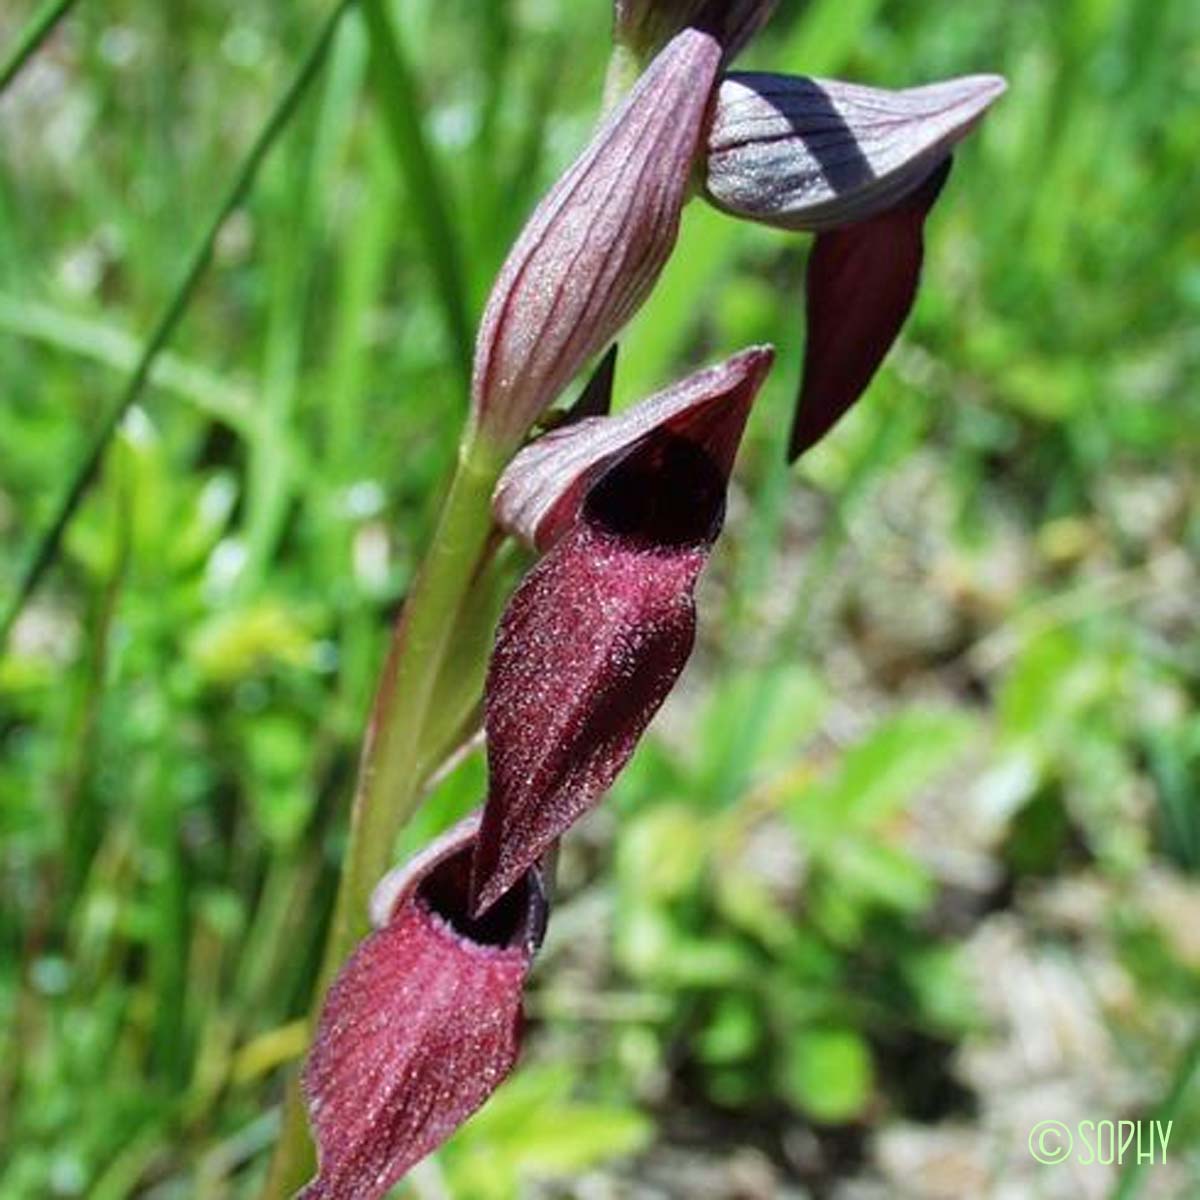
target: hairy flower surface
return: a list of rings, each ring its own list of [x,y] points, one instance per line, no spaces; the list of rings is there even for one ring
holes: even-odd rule
[[[477,913],[496,901],[561,834],[597,803],[630,757],[636,743],[684,667],[693,646],[696,620],[694,588],[722,524],[728,475],[753,397],[771,362],[771,351],[759,348],[699,377],[718,398],[705,410],[703,386],[690,393],[689,407],[667,392],[648,404],[653,418],[646,427],[646,407],[605,421],[612,439],[581,422],[574,436],[596,440],[546,489],[570,496],[578,479],[590,479],[575,518],[517,589],[501,621],[487,679],[485,710],[490,788],[475,854],[472,892]],[[593,478],[586,463],[599,445],[609,452],[594,460],[608,465]]]
[[[638,442],[657,431],[676,434],[702,447],[726,477],[731,470],[742,426],[730,418],[730,412],[742,412],[754,397],[774,357],[771,349],[757,346],[694,374],[617,415],[585,416],[550,432],[523,449],[511,463],[499,481],[493,499],[493,510],[500,526],[538,550],[545,551],[573,525],[586,490],[611,463]]]
[[[464,822],[378,886],[372,908],[378,928],[363,941],[341,971],[326,999],[303,1081],[319,1155],[319,1174],[302,1193],[303,1200],[369,1200],[384,1195],[412,1166],[438,1146],[486,1100],[512,1069],[520,1047],[522,987],[545,926],[547,901],[538,869],[526,870],[500,902],[478,921],[467,914],[467,899],[471,852],[480,822],[477,815]]]
[[[721,45],[708,33],[686,28],[665,46],[580,157],[538,206],[503,266],[485,310],[477,342],[472,388],[473,417],[481,434],[499,450],[515,450],[533,423],[592,354],[609,342],[647,296],[673,248],[706,113],[721,58]]]

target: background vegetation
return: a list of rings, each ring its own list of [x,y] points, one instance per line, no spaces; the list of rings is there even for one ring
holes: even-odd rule
[[[751,425],[723,543],[704,586],[701,652],[611,801],[566,844],[561,899],[530,1002],[532,1034],[522,1072],[402,1194],[487,1200],[519,1196],[770,1197],[1200,1195],[1197,997],[1200,992],[1200,518],[1200,234],[1196,222],[1200,9],[1192,0],[814,0],[784,4],[746,64],[899,86],[981,69],[1006,73],[1012,89],[964,151],[931,225],[925,288],[906,337],[859,408],[818,451],[787,472],[780,457],[800,354],[804,240],[739,225],[692,204],[679,253],[623,345],[617,392],[626,401],[749,341],[776,341],[782,357]],[[403,0],[389,41],[351,9],[320,72],[216,242],[214,260],[0,659],[0,1188],[3,1197],[250,1196],[262,1175],[331,900],[357,746],[387,631],[427,532],[464,410],[463,356],[493,273],[536,198],[589,135],[607,56],[608,0]],[[0,601],[13,599],[20,572],[255,139],[330,11],[330,2],[83,0],[0,98]],[[1036,1165],[1025,1144],[1036,1121],[1159,1115],[1175,1120],[1168,1165],[1136,1171]],[[408,837],[418,842],[480,796],[477,757],[448,776]],[[0,16],[0,59],[38,5],[9,0]]]

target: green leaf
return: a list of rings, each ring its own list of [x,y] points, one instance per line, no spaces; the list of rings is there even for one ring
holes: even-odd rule
[[[958,948],[954,946],[932,945],[906,954],[901,960],[900,966],[906,980],[916,995],[919,1009],[924,1018],[946,1033],[960,1035],[978,1024],[979,1003]]]
[[[834,878],[834,885],[859,900],[914,913],[924,910],[932,902],[936,890],[932,878],[921,864],[904,851],[873,838],[841,838],[825,863]]]
[[[870,1049],[862,1036],[851,1029],[810,1029],[797,1032],[789,1041],[785,1049],[778,1082],[783,1095],[798,1108],[817,1121],[830,1124],[844,1123],[860,1116],[870,1099],[874,1082],[873,1064]]]
[[[762,1020],[753,1002],[747,996],[731,993],[720,998],[708,1022],[697,1036],[696,1051],[701,1060],[710,1065],[723,1065],[745,1061],[752,1055],[760,1043],[762,1035]]]
[[[716,789],[732,761],[743,768],[750,763],[754,772],[765,774],[795,756],[801,744],[815,731],[826,708],[827,690],[816,674],[804,666],[774,664],[754,670],[744,670],[717,681],[702,718],[700,734],[695,740],[697,751],[697,791],[703,794]]]
[[[619,845],[619,869],[630,902],[639,905],[663,904],[684,897],[695,889],[708,856],[709,840],[704,824],[698,815],[681,805],[661,805],[629,821],[623,830]]]
[[[305,668],[314,664],[314,641],[307,623],[291,608],[278,599],[264,597],[261,601],[243,608],[225,610],[195,628],[186,643],[187,656],[204,680],[219,685],[230,685],[274,667]]]
[[[915,709],[898,713],[873,731],[867,738],[847,752],[832,780],[794,797],[789,810],[802,832],[850,826],[872,828],[895,815],[920,787],[931,781],[965,746],[974,728],[974,722],[963,714]]]
[[[446,1172],[453,1194],[491,1200],[513,1196],[519,1178],[576,1174],[611,1158],[635,1153],[649,1142],[653,1133],[653,1123],[633,1109],[617,1105],[570,1101],[574,1075],[565,1067],[553,1066],[525,1069],[503,1086],[479,1114],[466,1124],[446,1148]]]

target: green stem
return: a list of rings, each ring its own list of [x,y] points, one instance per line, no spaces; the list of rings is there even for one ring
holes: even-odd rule
[[[437,682],[457,618],[488,549],[491,526],[490,497],[504,462],[467,434],[428,554],[394,633],[391,653],[381,682],[360,768],[342,877],[316,990],[315,1013],[331,980],[368,928],[367,907],[371,890],[391,865],[395,840],[421,800],[422,734],[427,725]],[[300,1089],[294,1078],[287,1092],[281,1133],[263,1196],[275,1200],[292,1195],[312,1173],[312,1152]]]
[[[504,463],[468,442],[462,449],[430,549],[395,632],[393,651],[377,701],[364,755],[351,819],[350,840],[327,954],[326,976],[331,964],[336,967],[367,929],[366,907],[372,887],[391,865],[395,839],[411,816],[419,799],[422,734],[448,642],[470,585],[480,565],[491,528],[490,496]]]

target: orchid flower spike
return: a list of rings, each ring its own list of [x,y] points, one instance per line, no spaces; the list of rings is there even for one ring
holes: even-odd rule
[[[554,431],[519,455],[501,481],[496,502],[501,521],[535,546],[551,547],[516,590],[501,620],[484,692],[490,789],[473,861],[472,911],[484,911],[507,891],[575,821],[596,805],[618,774],[685,665],[693,647],[696,620],[694,589],[722,524],[728,478],[753,399],[774,359],[772,349],[759,346],[699,374],[615,417],[592,417]]]
[[[477,342],[472,387],[472,418],[478,433],[497,454],[510,454],[579,368],[627,322],[648,294],[673,249],[706,114],[721,58],[721,45],[707,33],[689,27],[676,35],[658,54],[622,103],[601,127],[588,148],[537,207],[502,268],[487,304]]]
[[[923,223],[944,183],[953,147],[970,132],[1007,86],[998,75],[977,75],[899,91],[781,75],[727,75],[720,88],[707,143],[704,186],[707,198],[717,207],[736,216],[790,230],[810,230],[818,234],[807,270],[808,332],[803,381],[788,453],[792,460],[818,441],[862,394],[898,334],[912,306],[923,262]]]
[[[303,1082],[319,1156],[319,1173],[301,1194],[302,1200],[373,1200],[384,1195],[409,1169],[438,1146],[485,1101],[510,1072],[518,1055],[522,1022],[521,991],[545,928],[548,907],[543,873],[536,864],[523,873],[489,911],[477,919],[468,914],[467,897],[471,857],[481,820],[476,812],[378,884],[371,906],[376,930],[363,941],[338,975],[325,1000]]]
[[[649,58],[678,31],[689,26],[710,31],[721,43],[729,60],[758,32],[770,16],[778,0],[614,0],[614,42],[631,50],[639,59]]]

